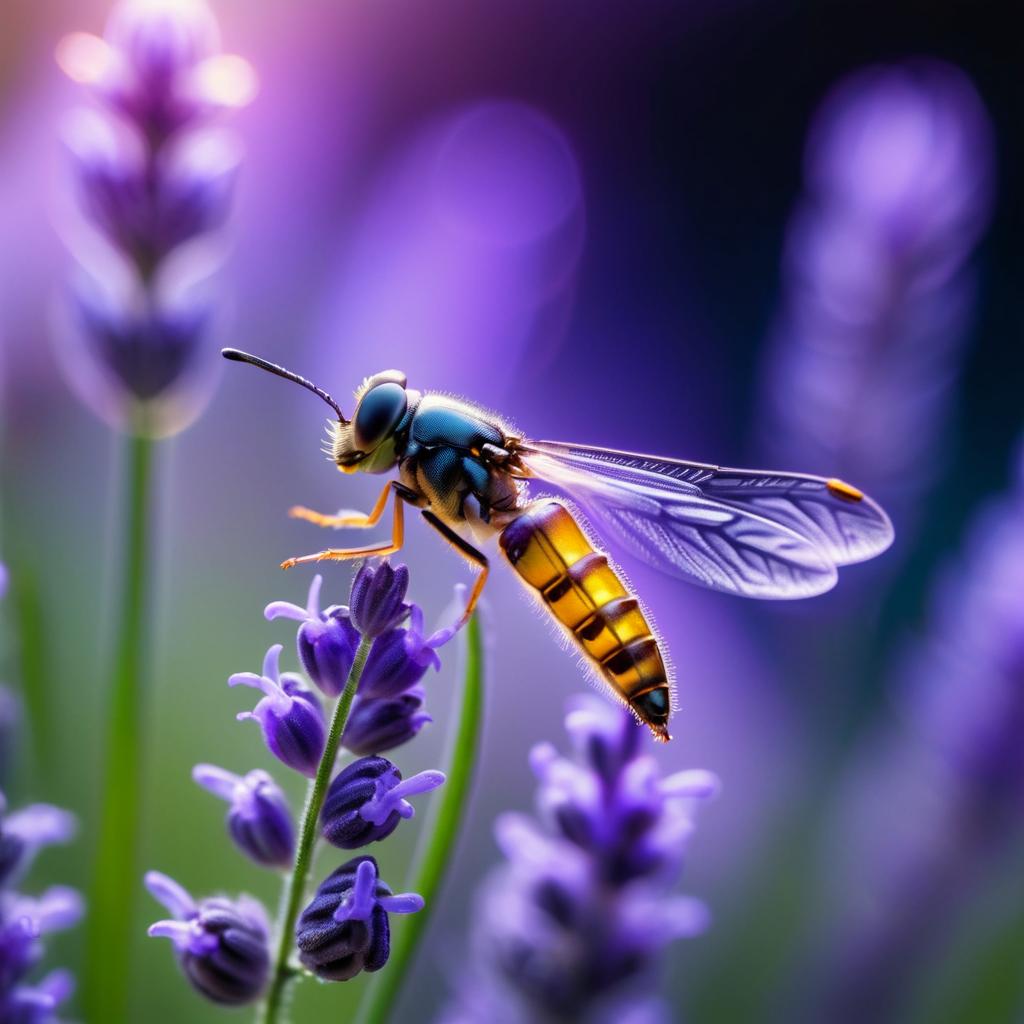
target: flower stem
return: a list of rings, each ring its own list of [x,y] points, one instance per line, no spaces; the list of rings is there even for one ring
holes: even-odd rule
[[[148,635],[149,560],[154,441],[141,435],[128,435],[124,471],[124,517],[120,528],[123,543],[117,629],[111,674],[101,813],[89,904],[84,1001],[87,1020],[108,1021],[126,1020],[134,933],[133,911],[138,883],[137,870],[144,730],[144,662]]]
[[[315,777],[310,783],[303,813],[293,869],[285,882],[278,921],[278,947],[267,995],[260,1007],[257,1017],[260,1024],[276,1024],[280,1020],[288,983],[297,975],[288,962],[294,943],[294,929],[307,887],[318,830],[319,817],[335,765],[338,749],[373,639],[365,636],[360,640],[345,687],[335,705],[323,754]]]
[[[385,1024],[397,995],[402,991],[403,978],[411,964],[450,863],[465,811],[479,748],[483,706],[483,662],[481,632],[478,618],[474,616],[466,627],[466,661],[458,721],[450,742],[446,771],[447,781],[440,791],[441,799],[436,803],[414,863],[409,888],[424,897],[425,905],[423,911],[404,919],[395,931],[388,966],[374,977],[359,1007],[356,1024]]]

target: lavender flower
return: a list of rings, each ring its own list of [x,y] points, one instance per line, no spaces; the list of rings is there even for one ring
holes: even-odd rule
[[[324,981],[347,981],[362,971],[375,972],[386,964],[390,951],[389,913],[413,913],[423,908],[423,900],[414,893],[395,895],[379,878],[375,858],[364,856],[351,860],[331,874],[320,886],[313,900],[300,916],[296,931],[296,939],[301,962]]]
[[[287,984],[297,976],[290,962],[292,936],[301,961],[323,980],[343,980],[382,967],[389,956],[388,913],[412,913],[424,905],[416,894],[395,895],[379,878],[373,858],[357,858],[328,876],[305,909],[317,835],[347,850],[385,839],[414,811],[407,798],[434,789],[445,780],[441,772],[425,771],[404,780],[398,767],[385,758],[366,756],[339,770],[336,763],[342,739],[352,751],[359,745],[388,748],[411,738],[424,723],[422,679],[429,666],[439,667],[438,650],[454,636],[454,626],[425,636],[422,610],[405,600],[409,576],[405,566],[363,565],[353,581],[349,606],[321,606],[322,577],[314,577],[304,607],[278,600],[265,607],[266,619],[286,618],[299,622],[296,640],[299,659],[327,701],[326,711],[300,675],[280,673],[281,644],[268,649],[261,673],[234,673],[227,683],[259,689],[263,695],[253,711],[236,716],[258,721],[271,754],[311,780],[300,826],[295,829],[282,791],[268,774],[258,769],[241,776],[207,763],[194,767],[194,781],[228,802],[227,828],[242,853],[272,868],[292,866],[276,930],[279,940],[273,961],[268,951],[268,927],[261,907],[249,901],[194,900],[168,877],[150,872],[145,883],[174,917],[151,926],[150,935],[171,937],[184,972],[201,994],[218,1003],[245,1003],[264,996],[260,1020],[277,1022]]]
[[[27,873],[35,856],[42,847],[70,840],[75,828],[74,817],[59,809],[41,803],[7,815],[5,798],[0,791],[0,1021],[22,1024],[56,1024],[56,1010],[73,992],[73,980],[66,971],[54,971],[34,983],[29,979],[44,955],[43,938],[50,933],[73,926],[82,916],[82,900],[76,891],[61,886],[51,887],[38,897],[28,897],[10,888]]]
[[[241,1005],[255,1001],[266,986],[270,962],[268,921],[262,905],[244,895],[234,902],[218,896],[197,902],[178,884],[163,874],[151,871],[146,876],[145,883],[154,898],[171,912],[173,918],[153,923],[147,932],[150,936],[171,938],[183,972],[197,991],[214,1002],[226,1005]]]
[[[371,621],[373,641],[341,744],[355,755],[381,754],[411,740],[431,718],[423,709],[424,691],[419,685],[430,668],[440,669],[440,651],[455,635],[451,626],[426,634],[422,608],[404,601],[409,576],[403,565],[393,571],[385,564],[378,571],[368,565],[360,570],[353,585],[353,609],[358,595],[362,614]],[[299,659],[309,676],[326,696],[336,697],[346,684],[361,634],[348,607],[339,604],[320,610],[321,575],[312,580],[305,607],[281,600],[267,605],[264,615],[269,620],[283,618],[298,621],[297,648]],[[405,626],[395,624],[405,618]]]
[[[316,575],[311,583],[305,608],[286,602],[273,602],[265,608],[266,619],[289,618],[301,622],[297,636],[297,647],[299,659],[307,675],[327,697],[336,697],[341,693],[350,672],[359,640],[359,633],[350,620],[346,606],[334,605],[321,612],[320,603],[322,576]]]
[[[368,699],[357,697],[347,723],[342,739],[342,745],[349,751],[358,756],[388,752],[412,740],[432,718],[423,708],[425,695],[423,687],[417,686],[394,698]]]
[[[698,901],[670,894],[694,826],[694,807],[717,793],[718,781],[706,771],[684,771],[662,778],[653,759],[643,752],[640,729],[625,711],[585,697],[573,705],[565,724],[576,751],[575,760],[560,756],[549,743],[535,747],[530,764],[538,780],[539,821],[512,812],[499,817],[494,833],[508,862],[493,873],[481,889],[475,947],[479,952],[458,1002],[445,1019],[454,1022],[556,1019],[588,1020],[620,995],[628,982],[654,967],[670,942],[699,933],[707,926],[707,911]]]
[[[269,749],[283,763],[310,777],[315,775],[324,748],[325,726],[322,709],[314,694],[304,686],[300,677],[290,674],[280,675],[279,662],[282,645],[274,645],[266,653],[261,676],[251,673],[237,673],[228,678],[228,686],[244,685],[261,690],[265,695],[251,712],[242,712],[237,715],[238,720],[252,719],[259,722]]]
[[[57,61],[71,78],[87,87],[97,107],[75,113],[65,135],[80,223],[69,225],[66,233],[79,263],[72,287],[72,322],[60,340],[69,382],[92,409],[121,427],[145,434],[164,434],[180,429],[205,397],[203,343],[211,328],[212,309],[198,285],[212,268],[211,251],[199,258],[197,242],[221,228],[226,220],[239,164],[239,148],[232,137],[210,122],[224,110],[244,105],[254,93],[254,76],[244,60],[219,53],[217,24],[203,0],[122,0],[110,15],[104,38],[78,32],[60,42]]]
[[[229,803],[227,823],[229,833],[239,849],[257,863],[268,867],[287,868],[292,863],[295,841],[294,826],[286,797],[281,789],[269,774],[261,770],[252,770],[243,777],[208,763],[194,766],[192,774],[194,781],[205,789]]]
[[[394,698],[416,686],[424,677],[429,668],[439,669],[441,662],[437,652],[453,635],[451,629],[442,629],[429,636],[425,635],[422,609],[412,604],[409,613],[409,626],[399,628],[392,628],[377,636],[370,651],[359,692],[361,697],[367,699]]]
[[[352,621],[358,631],[363,635],[376,638],[399,624],[408,613],[409,607],[404,601],[409,579],[408,569],[403,564],[394,569],[389,562],[385,561],[376,567],[366,565],[361,569],[353,583],[350,601]]]
[[[842,946],[826,965],[822,1012],[830,1021],[881,1020],[898,1016],[916,975],[936,952],[960,906],[985,877],[985,868],[1022,825],[1021,798],[1024,792],[1024,602],[1024,464],[1009,494],[985,508],[975,519],[960,558],[939,579],[926,635],[907,651],[897,674],[902,723],[887,721],[869,741],[852,771],[838,844],[852,861],[842,891],[855,896],[845,908]]]
[[[989,218],[993,185],[992,133],[988,117],[971,83],[958,69],[934,60],[868,69],[843,81],[825,101],[812,126],[806,156],[806,196],[793,216],[784,260],[785,303],[774,334],[765,377],[763,433],[773,460],[856,481],[888,504],[906,507],[939,467],[950,396],[962,360],[974,297],[974,275],[968,259]]]
[[[395,830],[401,820],[411,818],[415,812],[413,806],[404,798],[432,790],[444,783],[445,777],[442,772],[429,770],[403,780],[400,770],[390,761],[381,757],[363,757],[344,768],[331,783],[321,813],[322,836],[331,844],[343,849],[355,849],[386,838]]]

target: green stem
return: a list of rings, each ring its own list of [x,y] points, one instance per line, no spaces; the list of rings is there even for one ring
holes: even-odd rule
[[[447,780],[441,791],[441,799],[435,803],[432,817],[423,834],[426,838],[419,849],[412,872],[410,888],[424,897],[425,907],[421,912],[404,919],[394,931],[389,962],[385,970],[374,977],[359,1007],[356,1024],[385,1024],[427,925],[453,854],[466,808],[480,741],[483,705],[483,661],[479,620],[474,615],[467,627],[466,663],[457,727],[451,739],[447,762]]]
[[[276,1024],[280,1019],[288,984],[297,975],[287,962],[294,943],[295,924],[305,895],[318,833],[319,817],[335,765],[339,745],[373,639],[365,636],[360,640],[346,684],[335,706],[323,754],[315,777],[310,783],[302,818],[294,865],[283,890],[278,926],[278,948],[268,993],[258,1012],[257,1020],[262,1024]]]
[[[117,628],[110,684],[102,805],[89,905],[84,1002],[88,1021],[126,1020],[131,969],[130,958],[134,935],[133,911],[138,884],[138,858],[144,715],[144,678],[148,625],[149,559],[154,442],[143,436],[128,436],[124,472],[124,518],[121,524],[122,554]]]
[[[11,603],[18,636],[20,691],[25,707],[31,741],[32,769],[35,778],[49,782],[54,771],[52,707],[53,693],[50,665],[51,653],[47,643],[50,633],[36,566],[18,561],[13,563]]]

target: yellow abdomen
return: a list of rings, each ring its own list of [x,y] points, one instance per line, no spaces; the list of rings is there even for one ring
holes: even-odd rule
[[[657,640],[636,598],[631,596],[605,555],[595,550],[567,508],[558,501],[544,501],[531,505],[501,532],[499,543],[509,561],[524,581],[539,593],[541,599],[614,691],[652,731],[658,740],[670,739],[666,727],[671,709],[670,691],[665,663]]]

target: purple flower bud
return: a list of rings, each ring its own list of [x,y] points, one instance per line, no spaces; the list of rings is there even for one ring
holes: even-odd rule
[[[213,794],[227,801],[230,805],[226,820],[229,833],[242,852],[259,864],[270,867],[287,868],[292,863],[295,837],[292,816],[284,793],[269,774],[261,770],[250,771],[243,777],[210,764],[198,764],[193,769],[192,775],[195,782]]]
[[[386,838],[395,830],[401,819],[413,817],[414,807],[404,798],[437,788],[446,780],[443,772],[432,770],[424,771],[403,781],[400,770],[390,761],[381,757],[363,757],[343,769],[331,783],[321,813],[322,836],[329,842],[342,849],[355,849]]]
[[[38,933],[31,920],[26,917],[11,917],[9,910],[4,903],[0,903],[4,910],[4,916],[0,920],[0,993],[9,991],[31,970],[41,955],[41,947],[38,942]]]
[[[211,132],[193,135],[155,157],[155,167],[148,167],[144,146],[137,134],[91,110],[83,110],[72,120],[65,135],[83,214],[106,238],[145,271],[180,244],[220,227],[226,219],[239,164],[238,148],[226,134]]]
[[[373,972],[384,966],[390,953],[390,937],[388,913],[413,913],[423,908],[423,898],[413,893],[394,895],[388,886],[379,880],[377,864],[373,857],[364,856],[353,859],[335,871],[321,884],[313,900],[300,916],[296,929],[296,938],[301,962],[323,980],[346,981],[363,971]]]
[[[476,970],[466,976],[464,1005],[499,1005],[526,1019],[625,1021],[626,1015],[609,1011],[611,999],[628,997],[628,983],[652,968],[672,941],[701,933],[708,925],[708,912],[702,902],[670,893],[693,829],[695,806],[717,792],[717,779],[706,771],[686,771],[661,779],[654,761],[634,739],[641,734],[625,710],[591,698],[575,700],[566,721],[577,755],[575,759],[561,757],[550,743],[537,746],[530,762],[539,779],[538,796],[541,822],[513,812],[501,815],[495,825],[495,836],[507,862],[487,879],[481,893],[474,944]],[[469,1014],[472,1020],[491,1018]]]
[[[538,744],[531,753],[531,767],[539,780],[538,803],[542,817],[565,839],[588,852],[610,883],[622,886],[634,879],[656,875],[676,865],[694,824],[689,810],[696,802],[716,796],[719,782],[712,773],[698,770],[684,771],[662,778],[653,758],[640,755],[631,738],[637,731],[626,715],[613,706],[581,701],[566,718],[566,728],[580,756],[579,762],[560,757],[550,744]]]
[[[256,1001],[266,984],[270,965],[269,928],[265,911],[257,901],[244,896],[235,901],[217,897],[196,901],[178,884],[163,874],[150,871],[145,878],[145,884],[152,895],[172,913],[172,919],[158,921],[148,928],[149,936],[170,938],[184,973],[193,986],[204,996],[214,1002],[226,1005],[240,1005]]]
[[[230,203],[240,156],[233,138],[209,125],[213,115],[228,106],[244,106],[256,88],[252,71],[243,59],[220,53],[216,21],[204,0],[122,0],[110,18],[105,40],[82,32],[69,35],[58,45],[57,60],[66,73],[102,100],[106,109],[79,112],[67,132],[79,215],[66,225],[65,234],[88,281],[76,286],[70,314],[59,333],[63,368],[74,391],[99,415],[121,429],[161,437],[181,429],[199,412],[216,376],[203,365],[204,340],[210,321],[211,300],[196,298],[219,257],[212,246],[184,246],[223,226]],[[109,244],[96,244],[95,231]]]
[[[0,802],[0,880],[0,884],[13,884],[26,873],[38,851],[47,846],[66,842],[72,838],[76,829],[76,821],[72,813],[47,804],[31,805],[3,817],[3,806]]]
[[[393,699],[370,699],[357,696],[343,734],[342,745],[352,753],[358,756],[382,753],[400,746],[414,738],[427,722],[432,721],[432,717],[423,710],[425,693],[422,687],[415,687]]]
[[[210,313],[206,304],[183,300],[176,306],[162,305],[134,308],[117,302],[87,274],[81,273],[73,286],[72,298],[84,348],[92,357],[92,363],[121,390],[138,401],[158,399],[186,378],[193,367],[210,322]]]
[[[108,94],[112,102],[130,119],[146,125],[159,137],[165,137],[192,119],[200,109],[188,90],[188,75],[201,61],[215,53],[219,46],[219,35],[216,21],[206,4],[197,0],[124,0],[112,13],[106,31],[106,39],[119,58],[116,81],[108,84]]]
[[[334,605],[321,612],[320,605],[321,575],[316,575],[311,582],[306,607],[302,608],[289,602],[271,602],[264,612],[266,619],[287,618],[301,622],[297,637],[298,656],[308,676],[326,696],[333,697],[340,695],[347,681],[359,641],[359,634],[350,620],[347,607]]]
[[[0,993],[9,991],[37,964],[43,953],[40,938],[46,934],[71,927],[81,919],[83,912],[83,902],[78,892],[63,886],[54,886],[35,898],[9,892],[0,893]]]
[[[244,685],[258,689],[265,694],[252,712],[241,712],[236,716],[240,720],[252,718],[260,723],[268,747],[277,758],[290,767],[311,778],[315,776],[324,749],[326,728],[321,707],[315,695],[305,687],[297,676],[279,675],[279,661],[282,645],[274,645],[268,651],[264,661],[262,675],[238,672],[227,679],[230,686]]]
[[[351,619],[357,630],[365,636],[377,637],[398,625],[409,612],[409,607],[404,601],[409,581],[408,567],[403,564],[395,568],[387,560],[374,567],[367,563],[361,567],[353,582],[350,598]]]
[[[580,700],[572,704],[565,721],[566,729],[579,756],[606,782],[614,781],[626,765],[640,755],[645,733],[631,717],[619,714],[613,705],[605,705],[590,701]]]
[[[442,629],[428,637],[424,637],[423,612],[417,604],[410,605],[410,619],[408,628],[394,628],[377,637],[369,653],[359,688],[360,696],[372,698],[393,698],[419,684],[429,667],[439,669],[441,662],[437,652],[453,635],[453,629]]]
[[[46,975],[38,984],[31,986],[18,985],[6,994],[0,994],[0,1019],[7,1024],[56,1024],[55,1012],[59,1005],[67,1000],[74,990],[73,978],[68,971],[56,970]]]

